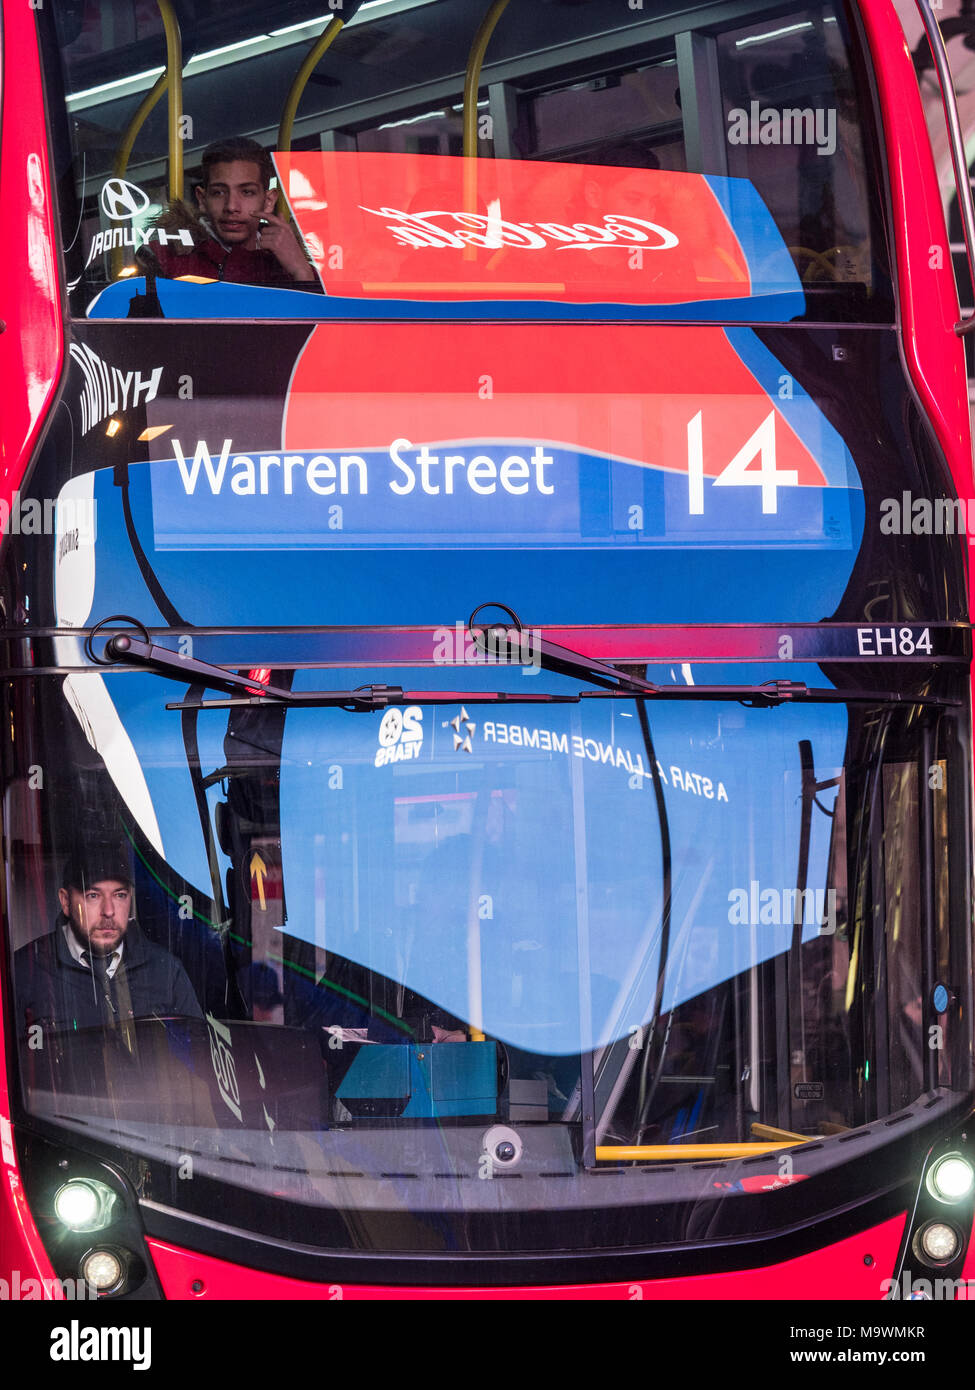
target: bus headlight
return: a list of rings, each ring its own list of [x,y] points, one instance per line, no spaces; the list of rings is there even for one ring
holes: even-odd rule
[[[121,1286],[125,1278],[126,1270],[122,1260],[116,1252],[108,1248],[96,1249],[88,1253],[80,1263],[79,1272],[81,1279],[93,1287],[101,1294],[112,1292]]]
[[[59,1188],[55,1195],[53,1205],[56,1216],[68,1229],[79,1233],[99,1230],[108,1225],[112,1219],[112,1210],[116,1201],[116,1194],[105,1184],[95,1179],[72,1179]]]
[[[957,1153],[949,1153],[937,1160],[928,1171],[926,1182],[929,1192],[938,1200],[944,1203],[958,1203],[969,1196],[975,1184],[975,1173],[970,1162]]]
[[[934,1266],[943,1266],[952,1262],[959,1252],[961,1244],[960,1237],[953,1227],[938,1221],[931,1221],[922,1227],[915,1238],[914,1246],[916,1254],[927,1263]]]

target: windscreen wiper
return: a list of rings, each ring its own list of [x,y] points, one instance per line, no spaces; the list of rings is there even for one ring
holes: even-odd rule
[[[603,690],[580,693],[587,698],[605,698],[604,689],[610,696],[667,700],[734,700],[748,707],[763,708],[789,703],[871,703],[948,706],[962,704],[961,699],[864,688],[809,687],[803,682],[776,679],[758,683],[711,685],[664,685],[654,684],[621,669],[550,641],[533,628],[531,632],[530,650],[534,661],[542,668],[590,682]],[[474,610],[468,622],[468,629],[478,647],[494,660],[514,664],[523,664],[526,629],[513,611],[504,604],[491,601]],[[500,625],[474,626],[477,614],[486,607],[502,609],[513,620],[511,629]]]
[[[115,614],[92,627],[85,641],[86,654],[98,665],[133,663],[164,675],[226,692],[230,698],[172,703],[166,708],[224,708],[253,704],[343,708],[350,711],[367,711],[408,704],[540,704],[577,703],[591,699],[732,700],[757,709],[791,703],[880,703],[945,706],[962,704],[960,699],[861,688],[809,687],[803,682],[783,680],[725,685],[656,685],[577,652],[536,637],[533,645],[540,667],[589,681],[600,688],[569,693],[492,691],[406,690],[396,685],[370,684],[345,690],[295,691],[259,682],[152,642],[147,629],[137,619]],[[504,631],[470,627],[471,634],[483,649],[499,652],[501,642],[509,642],[511,664],[521,664],[521,646]],[[100,656],[94,649],[94,638],[110,631]],[[108,629],[108,623],[131,623],[130,630]]]
[[[297,692],[243,676],[152,642],[147,629],[137,620],[125,615],[114,615],[99,622],[86,636],[85,649],[90,659],[98,665],[136,664],[178,680],[229,692],[231,698],[211,701],[197,700],[168,704],[168,709],[221,708],[252,705],[331,706],[364,711],[417,703],[440,704],[476,704],[507,703],[530,704],[578,703],[583,695],[596,692],[557,693],[530,693],[459,691],[409,691],[397,686],[373,683],[352,689]],[[100,654],[94,649],[95,638],[110,633]],[[132,624],[131,630],[114,630],[107,625],[123,622]]]

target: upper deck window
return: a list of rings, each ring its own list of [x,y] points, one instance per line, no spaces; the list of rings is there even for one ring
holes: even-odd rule
[[[857,98],[837,17],[811,9],[796,13],[785,22],[767,20],[719,35],[717,42],[724,114],[728,130],[728,173],[751,180],[773,214],[807,286],[869,284],[873,247],[868,204],[862,195],[865,154]]]
[[[892,305],[874,145],[846,11],[838,4],[787,8],[759,3],[696,12],[694,21],[657,5],[651,14],[606,0],[577,5],[510,0],[484,48],[479,74],[472,56],[487,7],[482,0],[346,0],[343,23],[297,93],[298,70],[331,19],[311,0],[246,3],[230,13],[213,3],[171,7],[168,28],[153,0],[82,0],[37,12],[54,60],[47,65],[55,136],[64,163],[61,206],[71,309],[79,317],[253,318],[412,317],[660,318],[740,322],[807,320],[890,321]],[[206,149],[244,137],[273,155],[255,195],[237,207],[238,190],[219,192],[230,212],[211,195]],[[450,226],[447,238],[399,236],[363,254],[381,209]],[[171,102],[173,66],[182,68],[181,96]],[[623,230],[612,220],[622,213],[641,220]]]
[[[599,165],[612,147],[624,141],[629,152],[644,151],[645,166],[677,170],[688,169],[676,58],[670,54],[655,62],[622,72],[612,73],[533,94],[523,99],[524,140],[535,158],[579,161]]]

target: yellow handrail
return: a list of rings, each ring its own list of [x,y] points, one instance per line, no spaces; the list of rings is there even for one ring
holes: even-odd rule
[[[168,99],[168,143],[169,165],[168,192],[170,203],[179,201],[183,198],[184,182],[182,137],[180,129],[182,118],[182,48],[179,22],[170,0],[157,0],[165,32],[167,51]]]
[[[170,202],[181,200],[183,191],[183,154],[180,127],[182,112],[182,49],[179,22],[170,0],[157,0],[166,38],[167,54],[166,68],[143,98],[125,129],[114,159],[113,173],[124,178],[135,142],[146,120],[167,88],[169,92],[168,111],[168,189]],[[111,254],[111,275],[117,279],[122,269],[123,252],[121,247],[113,247]]]
[[[159,100],[168,83],[168,71],[164,71],[157,79],[155,84],[145,96],[127,126],[116,154],[114,164],[114,174],[119,177],[124,177],[135,141],[146,119]]]
[[[345,21],[336,15],[331,18],[323,31],[307,54],[293,82],[285,103],[279,127],[277,149],[283,152],[289,151],[297,108],[311,74],[320,59],[344,26]]]
[[[765,1140],[778,1140],[784,1143],[802,1143],[809,1142],[814,1136],[804,1136],[795,1132],[755,1122],[750,1125],[750,1132],[756,1139]]]
[[[469,55],[465,78],[463,120],[463,155],[471,159],[477,155],[477,97],[484,57],[495,27],[509,0],[494,0],[475,36]]]
[[[463,104],[463,154],[465,159],[463,179],[463,195],[464,211],[468,213],[476,212],[477,200],[477,167],[474,161],[477,156],[477,99],[481,72],[486,51],[496,25],[507,5],[509,0],[494,0],[477,31],[470,50],[465,77]],[[477,249],[469,244],[463,251],[463,259],[475,259]]]
[[[113,167],[114,174],[121,179],[126,174],[129,160],[136,140],[146,119],[159,100],[168,85],[168,70],[160,74],[152,88],[147,92],[126,128],[115,156]],[[113,279],[117,279],[122,269],[123,248],[114,246],[111,252],[111,274]]]
[[[281,117],[276,148],[283,153],[290,150],[294,123],[299,103],[312,72],[344,26],[345,21],[336,15],[332,17],[307,54],[290,88]],[[285,215],[285,199],[283,188],[278,193],[277,210],[279,215]]]
[[[597,1161],[652,1161],[699,1160],[746,1157],[791,1147],[811,1141],[804,1138],[772,1143],[721,1143],[650,1145],[597,1145],[595,1152]]]

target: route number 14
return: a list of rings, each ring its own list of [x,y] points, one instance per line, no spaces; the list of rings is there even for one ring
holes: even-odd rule
[[[714,487],[753,486],[762,489],[762,513],[771,515],[777,512],[777,487],[798,487],[798,473],[794,470],[778,470],[776,466],[775,411],[772,411],[722,471],[712,481]],[[688,459],[689,511],[692,515],[704,513],[703,413],[699,410],[687,425]],[[759,462],[757,470],[749,466],[757,455]]]

